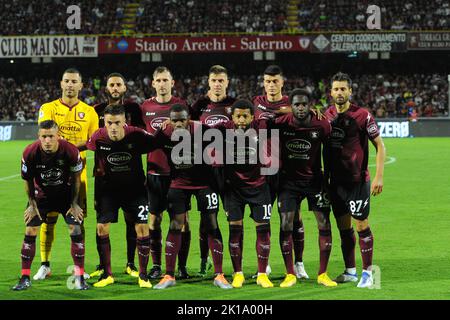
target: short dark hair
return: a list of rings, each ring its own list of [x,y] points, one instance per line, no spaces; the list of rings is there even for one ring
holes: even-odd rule
[[[226,73],[224,74],[228,75],[227,69],[224,67],[220,65],[213,65],[209,70],[209,74],[215,74]]]
[[[57,128],[55,129],[59,130],[59,128],[57,124],[54,120],[46,120],[39,123],[39,129],[50,129]]]
[[[292,90],[289,95],[289,104],[292,104],[293,98],[293,97],[298,95],[300,96],[304,96],[308,97],[308,100],[311,100],[311,94],[306,89],[296,88]]]
[[[154,70],[153,75],[154,78],[157,74],[165,72],[168,72],[171,76],[173,79],[173,76],[171,72],[167,67],[163,66],[159,66]]]
[[[279,75],[282,76],[283,74],[283,72],[280,66],[276,65],[270,65],[265,69],[264,74],[264,75],[268,75],[273,76]]]
[[[123,105],[119,104],[120,105],[109,105],[105,108],[104,113],[104,115],[108,114],[113,115],[118,115],[125,114],[125,109]]]
[[[189,116],[189,110],[187,106],[179,103],[175,103],[177,104],[172,105],[170,109],[170,112],[179,112],[186,111]]]
[[[254,107],[253,105],[249,100],[245,99],[240,99],[236,101],[235,101],[232,106],[231,109],[231,114],[234,114],[234,112],[236,109],[240,109],[249,110],[252,115],[254,115]]]
[[[72,74],[78,74],[80,78],[80,80],[82,80],[82,76],[79,70],[75,68],[71,68],[73,67],[66,69],[63,73],[63,77],[65,73],[66,74],[68,73]]]
[[[110,78],[114,77],[118,77],[121,78],[124,82],[125,84],[126,80],[125,78],[122,74],[115,72],[110,74],[109,74],[106,79],[107,82]]]
[[[352,81],[349,75],[345,73],[339,72],[334,75],[333,76],[331,80],[331,86],[334,81],[347,81],[349,88],[353,87],[352,86]]]

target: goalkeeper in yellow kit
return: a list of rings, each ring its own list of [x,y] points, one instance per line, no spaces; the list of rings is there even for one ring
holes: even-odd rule
[[[63,74],[61,82],[62,98],[53,101],[42,105],[39,111],[39,123],[46,120],[52,120],[56,122],[59,128],[60,136],[67,141],[84,150],[86,143],[90,137],[98,128],[98,116],[94,108],[86,104],[78,99],[78,94],[83,88],[81,73],[77,70],[72,68],[66,70]],[[49,213],[40,230],[40,242],[41,264],[40,268],[33,278],[35,280],[42,280],[51,275],[50,262],[50,254],[55,235],[55,227],[58,217],[57,213]],[[83,170],[81,174],[81,184],[79,192],[79,205],[83,210],[86,217],[87,210],[87,184],[86,161],[86,150],[80,154],[83,162]],[[83,241],[84,239],[84,225],[82,224]]]

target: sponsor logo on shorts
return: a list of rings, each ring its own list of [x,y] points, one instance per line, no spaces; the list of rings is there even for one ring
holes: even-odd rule
[[[210,115],[212,116],[208,116],[205,120],[205,124],[206,124],[211,126],[222,122],[226,122],[230,119],[224,115]]]
[[[111,164],[117,166],[125,165],[125,164],[129,163],[132,158],[132,155],[126,152],[117,152],[111,154],[107,157],[107,161]]]
[[[290,151],[296,153],[303,153],[308,152],[311,148],[311,143],[305,140],[301,139],[295,139],[288,141],[286,144],[286,148]]]
[[[169,119],[168,117],[157,117],[151,121],[150,126],[155,130],[159,129],[162,125],[162,123]]]

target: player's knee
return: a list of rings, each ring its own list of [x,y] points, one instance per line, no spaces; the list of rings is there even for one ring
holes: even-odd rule
[[[359,232],[366,230],[369,226],[368,218],[364,220],[356,220],[355,227],[356,225],[356,231]]]
[[[135,227],[136,233],[138,237],[147,237],[149,234],[149,229],[146,224],[136,224]]]
[[[162,215],[160,214],[155,214],[151,213],[149,216],[149,226],[151,230],[161,231]]]
[[[25,234],[25,235],[30,236],[37,236],[39,229],[39,227],[26,227]]]
[[[177,230],[181,231],[184,224],[184,221],[180,221],[179,219],[173,219],[170,223],[170,229],[173,230]]]
[[[82,234],[82,230],[80,225],[69,225],[69,232],[71,236],[75,236],[80,235]]]
[[[100,236],[104,236],[109,235],[109,228],[108,224],[97,224],[97,234]]]
[[[337,225],[339,230],[346,230],[351,228],[352,226],[350,213],[345,215],[341,216],[336,219]]]

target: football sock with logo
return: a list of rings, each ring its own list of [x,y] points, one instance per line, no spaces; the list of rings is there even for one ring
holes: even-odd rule
[[[178,254],[180,249],[181,243],[181,230],[177,230],[169,229],[169,231],[166,240],[165,252],[166,268],[166,274],[171,275],[169,276],[174,276],[176,260]]]
[[[36,246],[35,241],[36,243],[36,236],[31,236],[25,235],[24,240],[22,246],[21,252],[22,272],[21,271],[22,276],[30,276],[30,271],[32,262],[35,256]]]
[[[234,272],[242,272],[242,244],[241,242],[243,230],[243,226],[239,225],[229,225],[229,247],[230,255],[232,262]]]
[[[150,249],[150,239],[149,235],[144,237],[138,237],[136,241],[137,248],[138,252],[139,264],[139,271],[140,275],[146,275],[147,273],[147,268],[149,259]]]
[[[79,235],[71,235],[71,253],[72,257],[75,267],[75,275],[78,276],[82,276],[84,273],[85,248],[85,246],[83,242],[83,237],[80,233]]]
[[[267,268],[270,251],[270,225],[266,224],[264,225],[260,225],[256,227],[257,237],[256,244],[256,248],[258,264],[258,273],[265,273]]]
[[[318,274],[322,274],[322,273],[326,272],[329,259],[332,247],[332,235],[331,230],[325,229],[319,229],[319,239],[320,261],[320,266]]]
[[[150,253],[151,251],[153,265],[157,265],[161,266],[162,246],[162,237],[161,230],[150,230]]]
[[[362,259],[363,265],[363,269],[366,270],[370,270],[372,265],[373,246],[374,238],[373,240],[373,235],[370,229],[370,227],[368,227],[368,228],[362,231],[358,232],[359,238],[359,242]]]
[[[286,269],[287,274],[295,274],[294,269],[293,257],[292,252],[293,248],[292,231],[286,231],[280,230],[279,239],[280,246],[282,255]]]
[[[222,236],[219,228],[215,228],[217,229],[210,230],[208,233],[208,243],[212,256],[212,258],[214,266],[215,273],[222,273],[223,255],[223,245]]]

